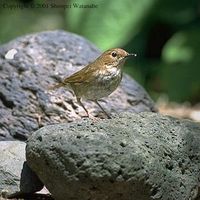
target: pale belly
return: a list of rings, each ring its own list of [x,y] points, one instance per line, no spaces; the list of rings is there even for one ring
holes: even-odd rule
[[[122,77],[121,71],[120,74],[118,74],[110,76],[101,76],[92,83],[89,84],[85,84],[84,89],[82,88],[81,90],[77,88],[75,89],[74,91],[78,97],[79,97],[90,100],[97,100],[108,96],[117,88],[121,81]],[[77,89],[79,90],[77,91],[76,89]]]

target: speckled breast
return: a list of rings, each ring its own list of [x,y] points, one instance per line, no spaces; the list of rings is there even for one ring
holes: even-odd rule
[[[82,96],[83,98],[91,100],[96,100],[100,99],[109,95],[117,88],[121,81],[122,77],[121,69],[120,71],[119,69],[117,73],[109,73],[101,75],[101,74],[97,77],[96,78],[92,84],[91,83],[86,86],[84,90],[84,94]]]

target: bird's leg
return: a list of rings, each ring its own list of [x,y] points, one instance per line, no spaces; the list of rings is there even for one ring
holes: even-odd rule
[[[85,111],[88,117],[90,118],[90,116],[88,110],[86,109],[81,101],[81,100],[82,99],[77,97],[77,101],[82,107]]]
[[[110,120],[111,118],[111,117],[104,109],[97,100],[94,100],[94,101],[101,109]]]

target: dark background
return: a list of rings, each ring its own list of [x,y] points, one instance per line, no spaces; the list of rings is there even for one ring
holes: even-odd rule
[[[0,6],[0,45],[19,36],[30,33],[41,31],[60,29],[76,33],[85,37],[96,45],[101,51],[114,47],[122,47],[128,51],[139,54],[135,60],[129,60],[126,64],[125,71],[132,75],[135,79],[147,89],[153,99],[157,100],[160,96],[164,96],[171,101],[180,102],[188,102],[192,105],[198,104],[200,100],[200,0],[100,0],[59,0],[55,1],[49,0],[15,0],[1,1]],[[86,5],[91,4],[97,5],[97,8],[74,8],[73,3]],[[71,5],[71,8],[64,9],[64,5]],[[8,7],[14,5],[23,7],[15,8]],[[51,7],[55,4],[54,8]]]

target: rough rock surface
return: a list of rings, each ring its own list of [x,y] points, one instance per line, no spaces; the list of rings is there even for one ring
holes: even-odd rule
[[[44,127],[37,131],[29,138],[26,149],[27,163],[37,174],[52,194],[56,200],[67,200],[65,199],[82,200],[91,199],[100,200],[104,199],[111,200],[131,200],[135,199],[140,200],[148,200],[152,199],[167,200],[188,200],[196,199],[198,195],[198,188],[200,181],[200,125],[187,120],[180,120],[154,113],[147,112],[138,114],[120,114],[120,117],[93,122],[87,119],[76,123],[52,125]]]
[[[25,148],[26,144],[24,142],[14,141],[1,141],[0,144],[0,194],[2,190],[5,190],[9,192],[14,192],[19,190],[21,172],[25,158]]]
[[[50,85],[80,69],[99,56],[100,51],[84,38],[73,34],[62,31],[52,31],[33,34],[18,38],[0,47],[0,140],[3,140],[3,138],[12,136],[19,139],[25,140],[27,135],[29,135],[34,131],[45,125],[57,122],[70,122],[85,115],[84,110],[77,104],[74,96],[69,91],[61,89],[51,93],[47,89]],[[102,106],[109,112],[115,113],[125,111],[138,112],[155,110],[154,105],[152,101],[142,87],[127,75],[125,75],[121,85],[116,92],[102,102]],[[84,104],[94,115],[99,115],[100,109],[90,101]]]

